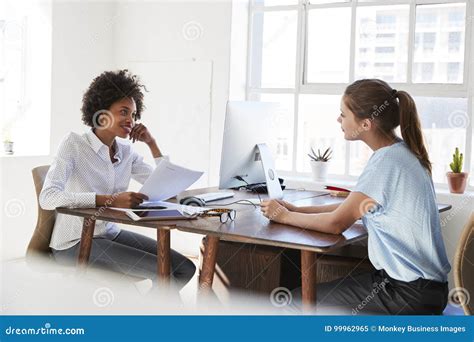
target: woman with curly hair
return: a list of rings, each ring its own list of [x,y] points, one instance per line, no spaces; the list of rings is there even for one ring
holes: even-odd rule
[[[143,184],[154,168],[144,162],[142,157],[133,151],[131,144],[115,139],[117,137],[146,143],[157,164],[164,157],[153,136],[145,125],[135,122],[140,119],[144,108],[143,101],[143,86],[136,75],[132,75],[128,70],[104,72],[95,78],[83,96],[82,107],[82,121],[91,128],[82,135],[71,132],[62,141],[46,177],[39,199],[41,207],[47,210],[53,210],[58,207],[91,208],[102,206],[129,208],[135,207],[147,199],[146,195],[127,191],[131,177]],[[115,223],[97,220],[90,257],[90,265],[111,270],[135,277],[152,279],[156,278],[157,241],[133,232],[119,229]],[[77,259],[82,228],[82,219],[74,216],[58,214],[50,243],[53,256],[59,263],[73,264]],[[172,275],[180,286],[184,286],[191,278],[195,272],[195,266],[191,261],[172,249],[171,254]]]

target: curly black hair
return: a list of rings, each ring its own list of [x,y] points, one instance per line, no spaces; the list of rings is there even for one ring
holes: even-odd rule
[[[137,75],[132,75],[127,69],[115,71],[108,71],[104,72],[94,79],[89,87],[83,96],[82,103],[82,121],[90,127],[94,127],[94,120],[98,119],[93,117],[99,110],[108,110],[112,104],[126,97],[133,98],[136,104],[136,112],[135,119],[140,120],[142,111],[145,107],[143,103],[144,93],[143,95],[142,88],[147,91],[144,85],[141,84]]]

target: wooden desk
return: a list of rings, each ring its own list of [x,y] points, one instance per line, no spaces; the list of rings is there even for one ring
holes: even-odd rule
[[[176,228],[181,231],[206,234],[206,243],[203,260],[203,268],[199,280],[201,290],[210,289],[212,285],[219,240],[223,240],[296,249],[301,250],[302,294],[303,303],[308,306],[313,306],[316,300],[316,271],[317,255],[329,252],[346,245],[365,239],[368,233],[360,220],[340,235],[326,234],[271,222],[261,214],[260,209],[249,205],[236,205],[226,206],[237,210],[237,216],[235,221],[221,224],[218,219],[201,219],[179,223]],[[321,192],[288,190],[284,192],[284,200],[291,202],[299,206],[316,205],[324,205],[343,202],[344,198],[332,197]],[[246,192],[237,191],[234,198],[213,202],[209,205],[216,206],[223,203],[228,203],[248,198],[257,198],[257,195]],[[180,197],[190,196],[208,191],[213,192],[218,188],[209,188],[190,191],[183,193]],[[439,205],[440,212],[451,209],[451,205]]]
[[[191,220],[143,222],[136,222],[128,218],[124,213],[105,208],[85,209],[57,209],[58,213],[85,217],[78,262],[81,267],[87,263],[89,257],[95,223],[95,219],[157,229],[158,249],[158,275],[169,280],[170,268],[170,237],[169,233],[170,229],[177,229],[181,231],[206,235],[206,243],[203,261],[203,268],[199,278],[200,288],[203,292],[210,290],[212,286],[217,252],[220,239],[230,241],[291,248],[301,250],[302,294],[304,304],[308,306],[314,305],[316,298],[316,271],[317,255],[329,252],[341,247],[367,238],[367,232],[362,223],[358,221],[341,235],[326,234],[271,222],[261,214],[260,207],[255,208],[251,205],[233,204],[225,207],[237,210],[236,220],[221,224],[218,217],[202,218]],[[331,197],[322,192],[308,191],[286,190],[284,194],[284,199],[299,206],[314,205],[324,205],[343,202],[344,198]],[[257,195],[243,191],[236,191],[234,198],[212,202],[212,206],[218,206],[244,199],[257,198]],[[184,192],[176,201],[185,196],[190,196],[206,192],[215,192],[218,188],[207,188]],[[451,205],[439,205],[440,212],[451,209]]]
[[[82,217],[84,219],[80,245],[80,249],[77,264],[79,268],[85,268],[89,260],[96,220],[120,223],[130,225],[138,226],[155,229],[157,230],[157,273],[161,281],[165,283],[169,283],[170,275],[170,229],[174,229],[174,221],[156,221],[152,222],[148,221],[134,221],[127,216],[124,212],[118,211],[103,207],[84,209],[57,208],[56,213]]]

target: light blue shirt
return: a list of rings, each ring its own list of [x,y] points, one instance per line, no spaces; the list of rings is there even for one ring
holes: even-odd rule
[[[446,255],[442,234],[434,187],[431,176],[401,139],[393,145],[381,148],[375,151],[369,160],[367,165],[359,179],[354,191],[363,193],[379,203],[361,218],[368,231],[368,248],[369,258],[376,269],[384,269],[391,278],[409,282],[420,278],[443,282],[447,282],[447,275],[451,268]]]

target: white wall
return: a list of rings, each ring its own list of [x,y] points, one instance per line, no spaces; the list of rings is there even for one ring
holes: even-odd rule
[[[122,2],[118,5],[115,19],[121,23],[115,26],[115,54],[117,65],[121,68],[130,67],[135,62],[193,62],[208,62],[212,64],[211,74],[212,84],[210,91],[210,107],[212,119],[210,141],[207,146],[202,146],[202,151],[210,150],[209,173],[210,184],[217,184],[221,149],[222,133],[226,102],[228,97],[229,77],[231,0],[225,1],[181,1],[173,2],[169,1],[161,2]],[[172,113],[161,112],[159,113],[147,113],[146,115],[168,116],[169,121],[174,119]],[[183,96],[180,104],[186,104],[188,100]],[[168,152],[173,151],[173,146],[168,146]],[[159,79],[164,77],[161,75],[152,75]],[[173,81],[164,79],[162,84]],[[177,145],[184,141],[176,141]]]
[[[217,185],[226,102],[228,98],[229,77],[231,14],[231,0],[224,1],[190,1],[120,2],[117,6],[113,22],[119,23],[114,26],[114,54],[118,68],[149,70],[143,77],[144,81],[149,80],[150,93],[145,94],[145,105],[148,97],[148,110],[144,112],[143,121],[154,135],[163,153],[170,155],[171,160],[185,166],[206,172],[198,186]],[[173,231],[171,238],[172,247],[187,255],[198,255],[201,236]],[[144,145],[137,145],[136,149],[152,163],[150,153]],[[128,229],[154,236],[151,232],[129,227]],[[135,183],[131,189],[139,189]]]
[[[245,100],[246,96],[247,69],[248,40],[249,34],[248,30],[249,22],[249,6],[250,0],[234,0],[232,3],[232,18],[231,41],[230,77],[229,92],[229,100],[234,101],[240,101]]]

